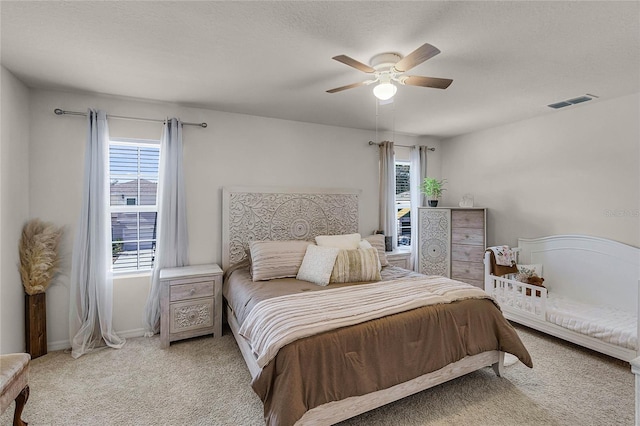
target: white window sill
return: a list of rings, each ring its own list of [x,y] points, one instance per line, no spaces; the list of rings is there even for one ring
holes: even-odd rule
[[[399,246],[401,247],[397,247],[393,252],[404,253],[411,252],[411,246]]]
[[[151,277],[151,271],[149,270],[150,271],[128,272],[121,272],[113,273],[113,280],[126,279]]]

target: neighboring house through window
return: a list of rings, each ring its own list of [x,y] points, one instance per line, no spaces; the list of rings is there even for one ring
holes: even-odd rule
[[[410,175],[410,163],[407,161],[401,161],[397,160],[395,163],[396,185],[396,199],[395,199],[397,215],[397,225],[398,247],[407,246],[411,246],[411,215],[410,202],[411,198]]]
[[[159,160],[160,146],[159,141],[111,139],[109,148],[110,160],[110,203],[112,246],[112,272],[127,272],[146,271],[152,269],[155,253],[157,222],[157,191],[159,172]]]

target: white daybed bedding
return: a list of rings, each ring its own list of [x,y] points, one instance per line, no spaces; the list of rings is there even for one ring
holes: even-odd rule
[[[623,360],[629,361],[638,356],[638,304],[640,279],[640,249],[613,241],[595,237],[578,235],[561,235],[532,239],[519,239],[519,264],[542,264],[545,289],[491,274],[489,253],[485,253],[485,290],[498,301],[507,319]],[[525,294],[527,289],[531,290],[530,295]]]
[[[614,345],[633,350],[637,350],[637,334],[638,320],[636,315],[607,306],[598,306],[547,293],[546,306],[546,321],[567,329],[605,342]],[[522,297],[522,293],[518,291],[513,291],[495,297],[502,307],[507,306],[528,310],[532,308],[539,317],[544,312],[540,297]]]
[[[550,293],[547,303],[547,321],[568,329],[603,341],[614,345],[633,350],[637,350],[637,315],[606,306],[596,306],[561,297],[555,297]]]

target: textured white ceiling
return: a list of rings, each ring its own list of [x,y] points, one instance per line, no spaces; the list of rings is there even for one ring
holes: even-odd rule
[[[145,2],[106,1],[58,2],[1,1],[1,63],[30,87],[85,91],[165,101],[232,112],[364,129],[390,127],[397,132],[446,137],[553,112],[547,104],[589,93],[600,96],[600,100],[640,92],[640,3],[636,1],[617,2],[553,1],[475,2],[317,2]],[[406,55],[427,41],[443,52],[413,69],[410,74],[454,79],[448,90],[401,86],[394,101],[394,120],[376,120],[376,104],[369,86],[332,94],[324,93],[328,89],[364,80],[369,76],[330,59],[341,53],[366,63],[376,54],[389,51]]]

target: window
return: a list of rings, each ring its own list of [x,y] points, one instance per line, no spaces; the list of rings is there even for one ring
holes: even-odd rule
[[[411,245],[411,219],[410,202],[411,198],[410,175],[410,163],[406,161],[395,161],[396,188],[396,196],[395,200],[397,215],[397,234],[399,247]]]
[[[155,253],[157,222],[157,191],[159,172],[159,155],[160,147],[158,141],[136,140],[111,140],[109,150],[111,234],[112,238],[112,272],[133,272],[151,270]]]

